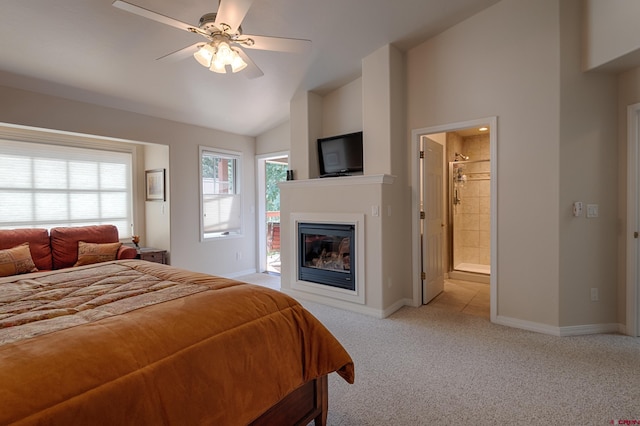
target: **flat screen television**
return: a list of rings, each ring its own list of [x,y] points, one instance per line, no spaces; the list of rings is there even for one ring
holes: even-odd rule
[[[354,174],[361,174],[363,171],[363,131],[342,135],[318,139],[317,143],[320,172],[320,177],[347,176]]]

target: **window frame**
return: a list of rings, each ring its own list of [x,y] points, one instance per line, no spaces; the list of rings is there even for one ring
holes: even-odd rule
[[[198,172],[199,188],[199,237],[201,242],[244,237],[244,213],[243,209],[244,201],[244,196],[242,188],[242,182],[243,154],[242,152],[201,145],[198,148]],[[205,232],[205,211],[203,165],[203,155],[210,155],[234,160],[234,186],[234,191],[233,195],[237,197],[238,201],[239,226],[237,230],[217,232]]]
[[[119,139],[101,137],[92,135],[15,125],[0,122],[0,139],[10,142],[50,145],[55,149],[74,148],[99,151],[107,151],[126,154],[130,155],[129,174],[127,178],[129,184],[127,206],[127,226],[119,230],[119,240],[125,241],[131,238],[132,231],[136,216],[137,178],[137,151],[132,142]],[[71,226],[60,222],[59,226]]]

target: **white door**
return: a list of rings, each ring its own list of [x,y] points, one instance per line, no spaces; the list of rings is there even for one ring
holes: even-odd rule
[[[640,230],[640,103],[628,106],[628,112],[627,191],[627,257],[626,261],[627,271],[626,284],[627,288],[626,295],[626,334],[636,337],[640,337],[640,251],[638,234]]]
[[[443,159],[443,146],[424,136],[423,141],[424,158],[422,180],[422,194],[424,217],[422,229],[422,260],[424,276],[423,283],[423,303],[426,304],[444,290],[444,263],[443,259],[444,239],[443,194],[443,178],[444,174]]]

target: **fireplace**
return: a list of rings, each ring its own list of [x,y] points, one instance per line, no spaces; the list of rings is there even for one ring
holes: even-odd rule
[[[317,223],[311,223],[299,222],[298,227],[298,280],[354,291],[356,287],[355,266],[352,268],[352,259],[355,259],[355,225],[351,224]]]

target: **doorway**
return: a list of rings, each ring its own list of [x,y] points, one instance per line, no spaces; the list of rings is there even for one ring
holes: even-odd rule
[[[443,220],[441,225],[445,231],[443,237],[444,254],[441,267],[446,273],[446,278],[472,281],[489,284],[490,302],[490,317],[493,322],[497,315],[497,183],[497,117],[476,120],[414,130],[412,134],[414,149],[419,152],[426,140],[434,140],[442,144],[442,178]],[[425,221],[415,214],[413,241],[414,276],[421,279],[414,279],[414,305],[427,302],[435,290],[427,277],[434,275],[429,263],[434,254],[424,242],[423,231],[426,226]],[[423,174],[426,160],[419,160],[412,164],[412,182],[417,191],[413,202],[416,213],[421,211],[424,196],[422,188],[429,185],[427,174]],[[461,232],[456,237],[456,229]],[[456,213],[462,215],[456,219]]]
[[[257,156],[258,216],[258,271],[278,275],[280,274],[280,194],[278,183],[286,180],[288,165],[288,152],[283,152]]]
[[[626,334],[636,337],[640,336],[640,254],[638,233],[640,229],[640,103],[628,106],[627,110],[627,156],[628,160],[627,167],[627,200],[626,271]]]

